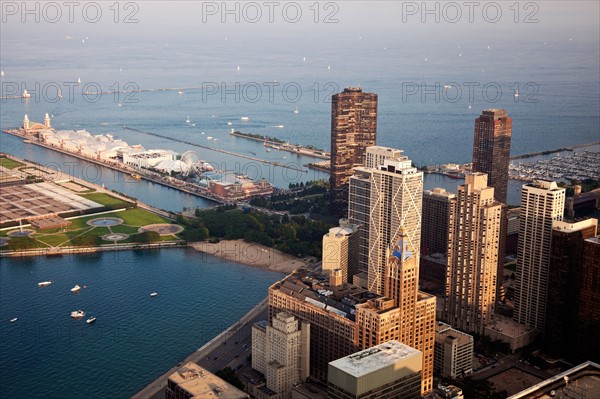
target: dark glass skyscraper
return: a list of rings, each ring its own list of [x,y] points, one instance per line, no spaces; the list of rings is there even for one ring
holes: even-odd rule
[[[507,199],[508,172],[510,157],[510,150],[512,131],[512,118],[509,118],[506,110],[502,109],[489,109],[483,111],[479,118],[475,119],[473,154],[473,172],[487,173],[488,177],[488,186],[494,188],[494,196],[496,201],[506,204]]]
[[[347,208],[349,180],[353,173],[353,168],[365,165],[366,148],[376,144],[377,113],[377,94],[371,93],[363,93],[359,87],[350,87],[332,97],[331,134],[331,156],[330,177],[331,199],[334,211],[343,216]]]

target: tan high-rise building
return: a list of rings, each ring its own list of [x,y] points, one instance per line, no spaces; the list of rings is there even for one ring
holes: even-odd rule
[[[533,183],[523,185],[521,197],[519,239],[518,246],[514,300],[515,304],[513,317],[515,321],[542,330],[545,323],[546,308],[549,273],[549,263],[553,221],[561,221],[563,218],[565,198],[565,188],[559,188],[555,182],[546,180],[538,180]]]
[[[254,325],[252,331],[252,367],[263,374],[266,378],[266,387],[279,394],[283,399],[288,397],[294,384],[305,381],[309,374],[310,323],[304,321],[300,322],[294,317],[282,311],[273,318],[271,326],[261,321]]]
[[[423,191],[423,174],[417,170],[407,156],[399,156],[395,158],[385,159],[384,163],[373,169],[368,169],[371,173],[369,228],[368,277],[368,289],[378,293],[383,293],[385,284],[386,251],[397,243],[400,237],[401,227],[405,228],[407,240],[418,256],[420,250],[422,197]],[[357,168],[357,172],[361,174],[361,168]]]
[[[494,188],[487,186],[487,175],[483,173],[466,174],[465,184],[458,187],[453,214],[449,224],[448,265],[446,279],[446,291],[444,311],[446,321],[454,327],[467,332],[482,335],[487,324],[491,322],[494,314],[496,295],[496,281],[502,214],[502,204],[494,200]]]
[[[385,296],[381,297],[356,305],[356,318],[359,336],[359,344],[363,349],[391,340],[397,340],[418,350],[423,353],[422,378],[422,392],[429,392],[433,387],[433,372],[435,329],[436,298],[431,295],[418,291],[418,281],[419,267],[418,254],[410,243],[406,231],[401,231],[399,239],[393,249],[387,251]]]
[[[328,275],[329,271],[339,269],[342,273],[343,282],[350,282],[353,275],[357,274],[357,255],[358,243],[357,226],[349,223],[346,219],[341,219],[339,227],[331,228],[328,233],[323,236],[322,247],[322,272]]]
[[[342,92],[332,96],[331,124],[331,149],[330,178],[331,198],[334,209],[344,214],[347,206],[349,180],[353,173],[353,167],[364,166],[366,148],[376,144],[377,115],[377,95],[373,93],[364,93],[360,87],[348,87]]]

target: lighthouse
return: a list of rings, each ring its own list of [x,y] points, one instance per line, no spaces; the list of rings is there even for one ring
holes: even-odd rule
[[[23,122],[23,127],[25,131],[29,130],[30,126],[29,124],[30,122],[27,114],[25,114]]]
[[[45,115],[44,122],[44,124],[47,129],[50,129],[51,127],[50,118],[47,112]]]

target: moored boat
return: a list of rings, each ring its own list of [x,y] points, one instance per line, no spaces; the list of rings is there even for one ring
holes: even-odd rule
[[[82,289],[81,288],[79,285],[75,285],[70,291],[74,293],[77,292],[78,292]]]
[[[39,281],[38,286],[48,286],[52,284],[52,281],[42,281],[44,282],[40,282]]]
[[[88,324],[91,324],[95,322],[96,321],[96,317],[92,317],[86,320],[87,325]]]

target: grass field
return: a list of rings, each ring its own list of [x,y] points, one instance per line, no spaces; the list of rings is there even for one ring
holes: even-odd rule
[[[8,169],[13,169],[17,167],[23,166],[26,165],[22,163],[5,157],[0,157],[0,166],[2,166]]]
[[[138,231],[139,227],[151,224],[160,223],[171,223],[172,221],[142,209],[138,208],[134,208],[118,212],[113,212],[100,215],[91,215],[84,217],[75,219],[71,219],[71,225],[65,229],[60,229],[42,230],[32,234],[30,238],[26,239],[11,239],[8,245],[0,248],[3,250],[14,250],[28,248],[38,248],[58,246],[72,246],[79,242],[98,242],[102,244],[111,244],[111,242],[101,240],[100,237],[110,233],[124,233],[130,236],[126,239],[117,242],[122,243],[135,243],[140,242],[139,237],[142,237]],[[124,224],[107,227],[103,226],[91,226],[87,224],[87,221],[98,218],[103,218],[110,217],[123,219]],[[175,235],[159,237],[159,241],[167,241],[179,238]],[[106,198],[99,197],[106,201],[114,199],[106,194]],[[2,236],[6,235],[7,231],[3,231]]]
[[[127,207],[131,205],[131,203],[109,195],[108,194],[95,192],[90,194],[78,194],[81,196],[90,200],[98,203],[102,205],[107,206],[114,207],[113,209],[119,208],[123,208]]]

